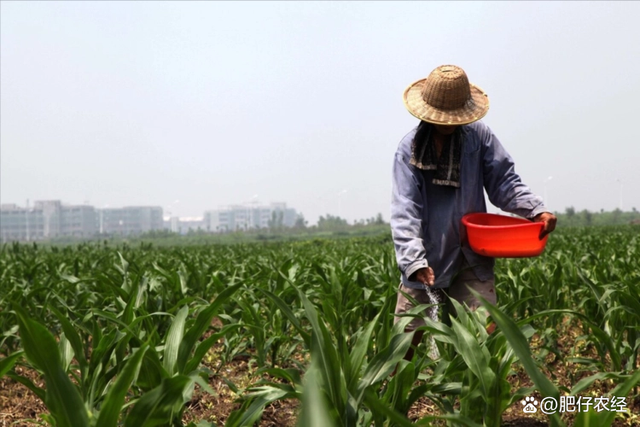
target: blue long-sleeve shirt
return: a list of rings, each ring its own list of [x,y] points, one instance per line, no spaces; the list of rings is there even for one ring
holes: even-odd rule
[[[419,269],[431,266],[435,275],[435,288],[447,288],[455,274],[459,272],[465,259],[479,279],[484,281],[493,278],[494,259],[476,254],[469,247],[461,220],[466,213],[486,212],[484,188],[491,203],[503,210],[530,219],[541,213],[548,211],[541,198],[533,194],[516,173],[513,160],[490,129],[481,120],[465,126],[466,135],[463,142],[460,169],[460,188],[432,184],[433,170],[422,170],[410,164],[412,144],[417,127],[407,134],[400,143],[394,159],[391,213],[391,225],[398,266],[401,272],[402,283],[409,288],[423,289],[425,284],[407,279]]]

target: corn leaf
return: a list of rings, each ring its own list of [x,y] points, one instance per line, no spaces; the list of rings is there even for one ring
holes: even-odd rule
[[[49,410],[56,421],[58,427],[83,427],[88,425],[88,415],[80,394],[63,369],[59,351],[55,339],[44,326],[29,318],[26,312],[18,306],[13,306],[18,318],[20,335],[25,353],[30,361],[40,370],[44,373],[46,384],[46,403]]]
[[[8,356],[0,360],[0,378],[4,376],[8,372],[11,370],[19,358],[20,359],[23,355],[25,351],[19,350]]]
[[[146,343],[134,353],[129,359],[123,369],[120,373],[114,385],[109,390],[102,404],[97,422],[96,427],[113,427],[117,426],[118,419],[122,410],[125,397],[133,382],[139,370],[144,355],[148,348]]]
[[[187,306],[183,306],[176,315],[166,338],[164,350],[163,365],[165,369],[170,376],[176,372],[176,367],[180,345],[181,345],[183,340],[185,323],[189,310]]]
[[[190,355],[199,339],[210,326],[213,318],[222,305],[239,289],[242,284],[238,284],[227,287],[216,298],[216,299],[197,315],[195,322],[186,332],[180,344],[177,361],[177,371],[181,373],[185,373],[185,368],[189,360]]]

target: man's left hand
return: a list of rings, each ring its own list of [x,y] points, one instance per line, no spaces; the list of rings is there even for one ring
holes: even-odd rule
[[[544,222],[544,226],[541,231],[539,238],[542,239],[551,232],[555,230],[557,220],[556,216],[549,212],[544,212],[539,214],[534,217],[534,222]]]

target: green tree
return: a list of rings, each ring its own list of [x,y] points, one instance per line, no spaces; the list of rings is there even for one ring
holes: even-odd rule
[[[593,215],[589,210],[585,209],[581,212],[581,215],[585,225],[592,225]]]
[[[349,226],[347,220],[342,218],[338,216],[334,216],[330,214],[327,214],[326,217],[320,215],[318,222],[318,229],[322,231],[336,231],[343,230]]]
[[[280,231],[282,230],[284,225],[283,220],[284,212],[280,210],[273,210],[271,218],[268,222],[268,226],[271,231]]]
[[[619,208],[616,208],[613,212],[613,222],[614,224],[618,224],[621,222],[622,212]]]
[[[297,215],[293,228],[299,230],[303,230],[307,228],[307,226],[308,222],[307,222],[304,217],[301,213]]]

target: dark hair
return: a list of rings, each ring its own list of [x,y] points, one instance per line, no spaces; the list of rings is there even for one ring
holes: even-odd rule
[[[420,121],[415,134],[413,142],[417,145],[421,143],[426,143],[433,128],[433,124],[424,121]]]
[[[434,124],[424,121],[420,121],[413,139],[414,144],[426,143],[431,133],[434,128]],[[457,125],[454,134],[454,138],[460,139],[462,141],[464,137],[465,130],[464,125]]]

